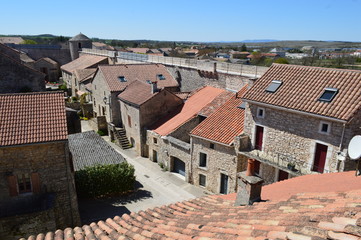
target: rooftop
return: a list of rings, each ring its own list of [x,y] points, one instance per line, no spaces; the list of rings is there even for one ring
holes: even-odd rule
[[[184,123],[197,115],[199,111],[212,101],[219,95],[225,91],[225,90],[209,86],[206,86],[198,91],[190,97],[188,99],[184,104],[180,106],[180,108],[176,110],[167,117],[162,119],[156,123],[154,125],[151,129],[155,132],[163,136],[167,135],[175,130]]]
[[[75,72],[74,73],[79,82],[83,82],[83,81],[91,79],[94,75],[97,69],[95,68],[89,68],[85,69],[79,69],[75,70]]]
[[[152,87],[151,84],[146,83],[139,81],[136,80],[129,84],[123,92],[118,95],[118,98],[124,101],[135,104],[135,105],[139,106],[146,102],[147,101],[155,95],[159,93],[159,92],[152,93],[151,90]]]
[[[164,65],[158,64],[123,64],[121,65],[103,65],[99,66],[99,70],[103,75],[108,86],[111,91],[122,91],[132,82],[137,80],[140,81],[145,82],[149,81],[153,82],[157,81],[158,88],[171,87],[178,87],[178,83],[174,78],[167,70]],[[157,76],[162,74],[165,80],[160,80]],[[122,80],[118,79],[122,77]]]
[[[356,181],[357,190],[353,190],[325,192],[321,191],[313,193],[300,192],[282,200],[270,200],[249,206],[234,206],[234,201],[220,198],[219,196],[210,196],[176,203],[170,205],[115,217],[73,229],[58,230],[54,233],[47,233],[36,237],[50,239],[105,239],[109,240],[118,239],[192,239],[204,240],[215,239],[246,239],[250,240],[281,239],[305,240],[324,239],[361,239],[361,180],[359,176]],[[328,182],[332,185],[335,181],[330,173]],[[346,174],[348,179],[357,177]],[[36,239],[34,235],[27,240]],[[282,183],[276,183],[271,185],[277,186]],[[288,180],[283,183],[287,184]]]
[[[79,34],[70,39],[69,41],[79,41],[90,40],[88,37],[81,33],[79,33]]]
[[[215,98],[212,102],[208,104],[203,108],[202,107],[201,111],[197,114],[205,117],[211,116],[210,115],[226,102],[233,96],[234,96],[234,93],[229,91],[224,91]]]
[[[77,171],[84,169],[86,167],[93,166],[99,164],[117,164],[125,161],[122,155],[117,152],[101,137],[94,131],[89,131],[85,132],[79,133],[69,135],[69,149],[72,154],[73,158],[74,170]]]
[[[63,140],[67,140],[67,126],[65,110],[64,93],[62,92],[38,92],[34,93],[6,94],[0,94],[0,146],[6,146],[55,141]]]
[[[244,96],[245,101],[251,101],[299,111],[309,113],[325,116],[346,121],[351,119],[354,114],[361,106],[361,96],[360,92],[361,86],[361,71],[341,69],[334,69],[315,67],[290,65],[284,64],[273,64],[261,78],[259,78]],[[326,88],[330,88],[337,89],[337,93],[331,101],[327,102],[319,100]],[[268,92],[266,90],[274,80],[280,81],[282,84],[274,93]]]
[[[20,37],[0,37],[0,43],[5,44],[19,44],[24,41],[24,39]]]
[[[82,55],[78,58],[62,66],[61,65],[61,69],[69,73],[74,73],[72,72],[78,69],[84,69],[88,68],[93,67],[98,64],[103,63],[107,60],[107,57],[93,55],[85,54],[86,55]]]
[[[239,108],[242,102],[241,98],[247,90],[247,86],[244,86],[241,90],[230,99],[207,118],[192,130],[190,134],[196,137],[204,138],[213,141],[229,145],[233,143],[235,137],[239,135],[243,132],[244,113],[244,109]]]

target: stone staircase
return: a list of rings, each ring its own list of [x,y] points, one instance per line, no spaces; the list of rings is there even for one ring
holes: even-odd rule
[[[116,128],[114,132],[115,142],[118,145],[123,149],[127,149],[131,148],[130,142],[129,141],[126,136],[126,133],[124,128]]]

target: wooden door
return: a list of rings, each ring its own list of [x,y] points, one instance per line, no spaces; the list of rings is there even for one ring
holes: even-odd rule
[[[262,150],[263,144],[263,136],[264,128],[260,126],[256,126],[256,134],[255,145],[255,149],[260,150]]]
[[[316,143],[316,148],[314,160],[313,169],[311,170],[322,173],[324,172],[324,168],[326,160],[327,152],[328,147],[327,146],[322,144]]]

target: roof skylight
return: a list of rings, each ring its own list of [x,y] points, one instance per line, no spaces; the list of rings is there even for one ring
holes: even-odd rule
[[[127,79],[123,76],[119,76],[118,79],[120,82],[127,82]]]
[[[266,92],[268,92],[273,93],[277,91],[280,86],[281,86],[283,82],[278,80],[273,80],[269,86],[267,87]]]
[[[157,74],[157,78],[160,80],[165,80],[165,76],[164,78],[163,74]]]
[[[338,89],[336,88],[325,88],[324,92],[323,93],[319,99],[318,100],[320,101],[331,102],[334,97],[335,97],[338,92]]]

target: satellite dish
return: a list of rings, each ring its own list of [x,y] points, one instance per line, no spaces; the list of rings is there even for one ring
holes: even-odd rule
[[[350,158],[354,160],[356,160],[360,158],[361,156],[361,136],[359,135],[355,135],[351,140],[348,147],[348,153]]]

